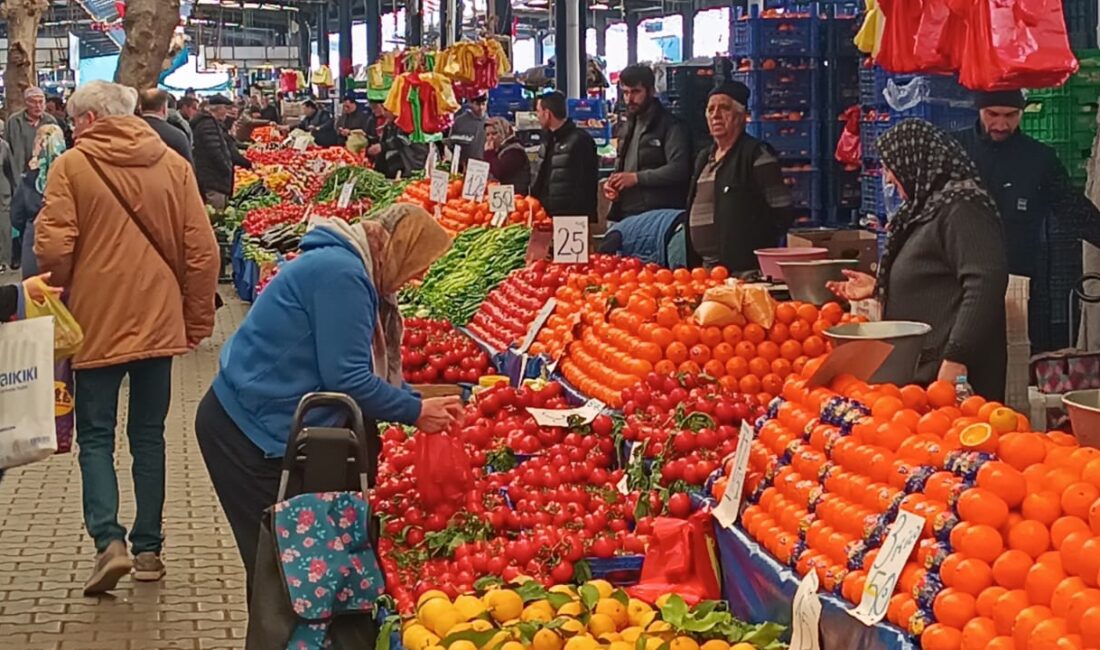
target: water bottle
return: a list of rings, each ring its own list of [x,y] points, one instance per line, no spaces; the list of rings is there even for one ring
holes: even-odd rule
[[[969,383],[966,375],[960,375],[956,377],[955,392],[957,404],[960,404],[968,398],[974,396],[975,393]]]

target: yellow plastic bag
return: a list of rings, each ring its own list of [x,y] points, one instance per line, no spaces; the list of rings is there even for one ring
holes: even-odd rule
[[[362,130],[357,129],[351,131],[347,138],[346,145],[347,150],[353,153],[357,154],[364,150],[369,146],[369,142],[367,136]]]
[[[866,54],[877,54],[884,24],[885,17],[876,0],[865,0],[866,11],[865,18],[861,28],[853,40],[858,50]]]
[[[77,353],[81,347],[84,339],[82,328],[67,308],[57,296],[50,292],[43,281],[38,278],[32,281],[39,285],[40,292],[44,297],[41,302],[35,302],[25,290],[25,313],[27,318],[48,317],[54,317],[54,352],[56,360],[61,360],[71,357]]]

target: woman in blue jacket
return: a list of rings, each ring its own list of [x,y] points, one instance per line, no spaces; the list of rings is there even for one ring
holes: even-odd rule
[[[400,347],[403,329],[395,294],[408,281],[421,276],[450,247],[450,238],[428,213],[415,205],[396,204],[372,220],[353,225],[338,219],[316,219],[301,242],[302,255],[285,265],[260,295],[235,334],[222,347],[218,373],[196,413],[196,435],[217,494],[232,529],[251,585],[262,512],[276,501],[281,465],[296,406],[305,394],[317,391],[345,392],[357,402],[368,420],[405,423],[429,433],[445,430],[462,410],[457,398],[422,399],[402,381]],[[334,426],[339,422],[310,421],[309,425]]]

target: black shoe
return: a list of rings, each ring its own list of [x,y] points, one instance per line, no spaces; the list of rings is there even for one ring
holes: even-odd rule
[[[13,270],[19,270],[21,266],[21,262],[13,262],[10,268]]]

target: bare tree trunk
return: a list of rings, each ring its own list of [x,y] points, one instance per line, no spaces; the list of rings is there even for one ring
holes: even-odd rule
[[[7,62],[4,74],[4,82],[7,113],[9,116],[24,108],[24,93],[27,88],[37,85],[35,61],[36,39],[41,16],[48,7],[47,0],[5,0],[0,8],[0,15],[7,23],[8,45]]]
[[[123,23],[126,37],[119,60],[117,76],[118,83],[141,89],[155,87],[168,54],[175,30],[180,22],[180,0],[128,0]]]

